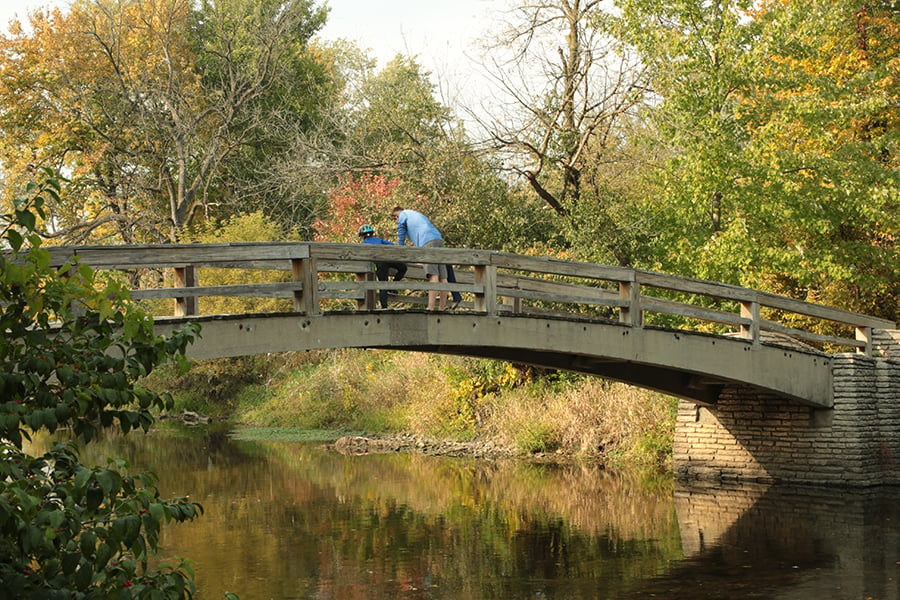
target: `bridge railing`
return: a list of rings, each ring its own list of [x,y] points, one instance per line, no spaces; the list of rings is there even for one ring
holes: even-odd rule
[[[377,291],[384,289],[409,307],[424,304],[421,293],[433,290],[464,293],[463,309],[488,314],[536,314],[613,319],[631,328],[653,326],[653,316],[661,317],[667,326],[698,329],[739,336],[756,344],[774,336],[786,337],[820,349],[828,347],[872,353],[872,329],[895,329],[894,322],[742,287],[627,268],[484,250],[447,248],[435,249],[377,245],[298,242],[264,242],[216,244],[52,247],[52,263],[60,265],[76,257],[96,269],[125,271],[172,270],[172,286],[132,290],[134,299],[175,299],[174,316],[200,315],[198,299],[205,297],[290,298],[290,310],[316,316],[329,308],[328,301],[354,300],[358,309],[374,310]],[[281,274],[270,281],[224,285],[202,285],[197,276],[201,269],[263,270]],[[376,261],[408,263],[410,277],[403,281],[374,281],[373,265]],[[429,283],[422,278],[422,263],[452,264],[456,267],[457,283]]]

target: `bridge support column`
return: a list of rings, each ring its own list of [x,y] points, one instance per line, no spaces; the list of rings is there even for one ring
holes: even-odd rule
[[[860,354],[841,354],[833,357],[834,403],[833,409],[817,409],[771,394],[765,394],[744,386],[727,386],[715,407],[702,407],[687,401],[680,402],[675,436],[674,453],[676,475],[681,479],[758,481],[767,482],[779,481],[805,484],[863,486],[900,484],[900,337],[894,336],[896,359],[885,349],[882,356],[871,357]]]

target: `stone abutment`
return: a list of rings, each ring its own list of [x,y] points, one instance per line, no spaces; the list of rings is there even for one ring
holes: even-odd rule
[[[680,402],[674,444],[675,474],[681,479],[753,481],[819,485],[841,485],[858,487],[900,484],[900,330],[882,330],[874,333],[875,356],[846,353],[832,357],[833,409],[816,408],[744,386],[728,386],[721,394],[715,406],[707,407],[684,401]]]

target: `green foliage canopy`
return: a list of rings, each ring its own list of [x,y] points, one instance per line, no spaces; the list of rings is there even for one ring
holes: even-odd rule
[[[660,232],[651,242],[652,269],[738,284],[896,319],[898,314],[898,252],[896,247],[898,186],[897,52],[900,47],[898,12],[883,4],[858,0],[756,3],[734,0],[659,3],[646,0],[622,0],[615,32],[630,43],[647,66],[653,100],[644,110],[651,127],[637,143],[651,150],[662,149],[652,182],[654,227]]]

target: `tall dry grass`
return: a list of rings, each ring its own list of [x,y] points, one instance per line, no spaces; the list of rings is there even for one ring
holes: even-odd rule
[[[560,452],[632,463],[666,464],[670,456],[675,423],[676,401],[672,398],[623,384],[590,377],[573,377],[562,385],[548,386],[539,383],[523,387],[496,397],[484,425],[489,436],[525,451]]]
[[[524,453],[551,452],[604,459],[628,464],[665,465],[670,456],[675,419],[675,399],[625,385],[585,376],[534,374],[505,363],[421,353],[372,350],[338,350],[326,352],[271,356],[284,360],[269,376],[262,392],[239,403],[233,417],[239,422],[261,426],[289,426],[316,429],[339,429],[385,433],[405,432],[432,438],[490,441],[515,448]]]

